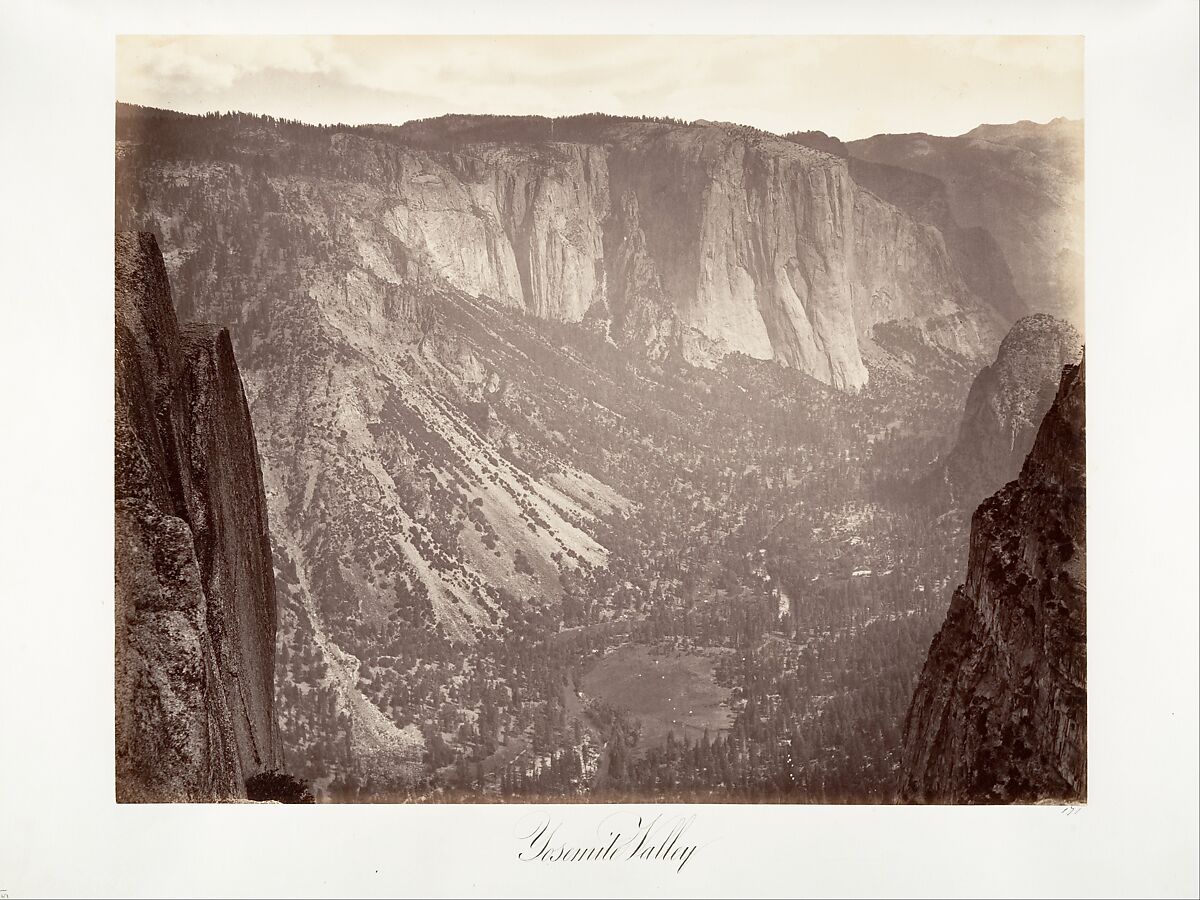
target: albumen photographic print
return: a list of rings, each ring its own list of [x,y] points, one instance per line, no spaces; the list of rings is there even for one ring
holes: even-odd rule
[[[117,40],[116,173],[116,778],[118,800],[306,799],[328,802],[458,801],[912,803],[1084,802],[1087,794],[1082,42],[1079,37],[127,37]],[[930,96],[836,120],[737,113],[736,84],[767,71],[848,73],[860,81],[913,66],[993,77],[990,98]],[[555,114],[582,85],[599,85],[657,115],[578,107],[563,115],[522,113],[539,101]],[[704,57],[719,119],[693,117],[706,101],[667,74]],[[396,99],[328,96],[343,71],[402,87]],[[536,84],[497,92],[486,74],[510,66]],[[458,88],[478,110],[430,115]],[[995,121],[986,102],[1027,108],[1029,119]]]
[[[0,11],[5,266],[4,435],[0,448],[0,897],[1138,897],[1200,898],[1200,563],[1200,9],[1194,0],[1012,0],[1006,4],[690,2],[426,4],[396,0],[208,2],[17,0]]]

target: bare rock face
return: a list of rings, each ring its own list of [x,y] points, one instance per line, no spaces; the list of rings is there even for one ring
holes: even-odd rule
[[[958,137],[941,137],[924,134],[880,135],[846,145],[854,158],[901,167],[936,177],[945,184],[951,210],[960,226],[985,228],[1002,248],[1017,291],[1033,312],[1043,312],[1067,319],[1080,328],[1083,324],[1083,123],[1059,118],[1047,124],[1024,122],[1002,125],[983,125]]]
[[[914,322],[936,344],[969,357],[979,355],[999,334],[1003,317],[970,289],[958,271],[940,233],[856,184],[842,159],[776,137],[728,127],[669,128],[628,125],[612,130],[608,152],[609,194],[622,210],[637,206],[637,222],[622,218],[609,245],[642,247],[652,292],[630,284],[614,285],[616,316],[666,304],[678,325],[682,353],[693,363],[711,364],[730,351],[780,361],[846,390],[861,387],[867,379],[862,350],[878,323],[902,320]]]
[[[1043,421],[1020,476],[980,506],[973,519],[966,581],[956,592],[945,623],[933,642],[907,717],[902,761],[903,795],[908,801],[967,803],[1078,801],[1086,798],[1086,592],[1084,364],[1066,367],[1055,401]]]
[[[958,503],[971,510],[997,489],[1016,477],[1035,440],[1039,425],[1055,398],[1063,366],[1076,363],[1082,352],[1082,340],[1076,328],[1064,321],[1042,313],[1018,320],[1002,343],[995,362],[981,371],[971,386],[956,443],[947,458],[946,473]]]
[[[692,363],[711,366],[732,352],[783,362],[838,388],[856,390],[868,381],[863,352],[877,324],[901,321],[913,325],[936,346],[972,359],[990,354],[1013,315],[966,280],[960,247],[949,247],[937,225],[914,216],[854,181],[845,160],[781,138],[736,126],[652,124],[618,121],[581,140],[492,142],[472,131],[472,142],[449,141],[437,149],[343,133],[329,135],[311,150],[315,172],[305,202],[330,215],[337,247],[354,247],[364,273],[390,284],[419,273],[468,294],[545,319],[578,322],[590,315],[607,321],[614,340],[660,352],[677,351]]]
[[[116,686],[117,798],[122,801],[210,800],[245,796],[245,778],[282,765],[274,710],[275,592],[264,495],[255,440],[228,332],[209,325],[178,326],[162,257],[152,234],[125,233],[116,238]]]

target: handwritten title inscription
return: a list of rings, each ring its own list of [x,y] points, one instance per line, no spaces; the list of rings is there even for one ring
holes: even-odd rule
[[[534,821],[532,827],[518,829],[518,858],[525,862],[642,862],[669,864],[678,872],[683,870],[699,846],[689,835],[696,819],[696,815],[666,815],[644,816],[630,812],[616,812],[605,817],[596,827],[594,834],[576,840],[560,821],[550,816]]]

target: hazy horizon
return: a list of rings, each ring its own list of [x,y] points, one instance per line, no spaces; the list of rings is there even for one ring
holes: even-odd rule
[[[384,121],[353,123],[342,121],[310,121],[289,116],[279,116],[248,109],[211,109],[194,112],[162,106],[154,106],[118,98],[116,103],[194,116],[217,115],[260,115],[296,121],[302,125],[311,127],[364,126],[399,127],[412,123],[450,117],[477,118],[542,118],[559,120],[591,115],[600,115],[623,118],[679,119],[666,113],[625,114],[608,112],[604,110],[591,110],[552,116],[530,113],[511,114],[507,113],[450,112],[400,121]],[[820,132],[848,143],[882,134],[901,135],[926,135],[932,137],[959,137],[979,127],[1015,125],[1027,123],[1042,126],[1058,121],[1083,122],[1083,117],[1056,116],[1045,120],[1021,119],[1009,121],[981,121],[962,132],[954,134],[922,131],[894,132],[880,132],[860,138],[847,139],[819,127],[799,128],[778,132],[762,129],[766,133],[780,135],[804,132]],[[747,123],[702,117],[697,119],[679,121],[689,126],[706,122],[710,124],[728,124],[751,127]]]
[[[191,114],[234,111],[294,119],[311,124],[391,125],[448,115],[570,116],[589,113],[732,122],[776,133],[819,130],[847,141],[883,133],[960,135],[980,125],[1083,118],[1083,42],[1079,37],[859,36],[846,37],[636,36],[434,36],[122,36],[117,39],[116,93],[119,101]]]

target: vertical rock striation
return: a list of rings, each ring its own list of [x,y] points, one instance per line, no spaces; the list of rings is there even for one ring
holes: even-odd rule
[[[857,390],[868,381],[863,349],[877,324],[904,321],[942,349],[974,360],[991,353],[1012,318],[1012,301],[974,269],[987,268],[968,239],[955,230],[950,243],[933,219],[920,219],[857,183],[843,158],[748,128],[706,124],[678,126],[615,122],[582,142],[451,143],[439,151],[340,133],[312,145],[312,170],[347,178],[355,187],[310,178],[321,208],[338,209],[330,225],[350,231],[333,243],[354,248],[362,266],[387,282],[403,271],[441,280],[458,290],[543,319],[577,322],[590,315],[607,320],[613,339],[659,352],[676,351],[693,363],[710,367],[730,352],[779,361],[840,389]]]
[[[162,256],[152,235],[127,233],[116,238],[116,398],[115,406],[116,758],[117,798],[122,801],[206,800],[245,797],[245,778],[282,765],[274,705],[275,590],[264,495],[255,438],[228,332],[210,325],[178,326]]]
[[[779,361],[842,389],[860,389],[868,380],[862,350],[877,323],[911,320],[940,347],[974,358],[993,345],[1002,328],[1003,316],[971,290],[959,273],[940,233],[855,183],[844,160],[779,138],[732,127],[651,128],[631,124],[613,130],[608,136],[609,194],[620,213],[608,246],[641,248],[639,280],[633,284],[609,278],[610,293],[622,303],[613,313],[625,321],[652,318],[652,310],[667,308],[684,357],[705,366],[732,352]],[[615,277],[628,271],[610,267]]]
[[[599,320],[619,345],[660,354],[676,351],[692,363],[710,366],[732,352],[781,362],[840,389],[855,391],[867,384],[867,365],[896,324],[942,353],[972,361],[988,360],[1011,322],[1030,311],[1048,311],[1080,323],[1082,238],[1081,129],[1078,123],[986,127],[958,138],[882,136],[848,145],[814,132],[783,137],[728,123],[670,123],[587,116],[563,120],[451,116],[399,126],[335,130],[240,125],[122,107],[117,120],[127,140],[119,171],[149,204],[162,204],[158,224],[175,230],[173,265],[199,269],[209,261],[188,251],[220,225],[179,228],[193,202],[222,211],[218,224],[249,208],[255,222],[291,231],[313,255],[299,293],[319,303],[352,298],[367,280],[392,288],[409,278],[441,283],[497,305],[555,321]],[[243,335],[248,326],[274,325],[275,291],[259,295],[204,302],[205,316],[238,325],[235,343],[245,365],[253,366]],[[185,169],[194,180],[180,191],[181,161],[153,155],[193,129],[203,135],[202,166]],[[220,241],[235,240],[239,256],[266,268],[274,261],[258,258],[262,230],[234,228]],[[249,194],[286,194],[286,203],[257,210],[248,203]],[[288,159],[286,175],[269,160]]]
[[[1086,592],[1084,363],[1065,368],[1055,401],[1044,418],[1020,476],[978,507],[973,519],[966,581],[955,593],[945,624],[933,641],[907,717],[902,762],[902,795],[908,801],[985,803],[1083,800],[1086,796]]]

